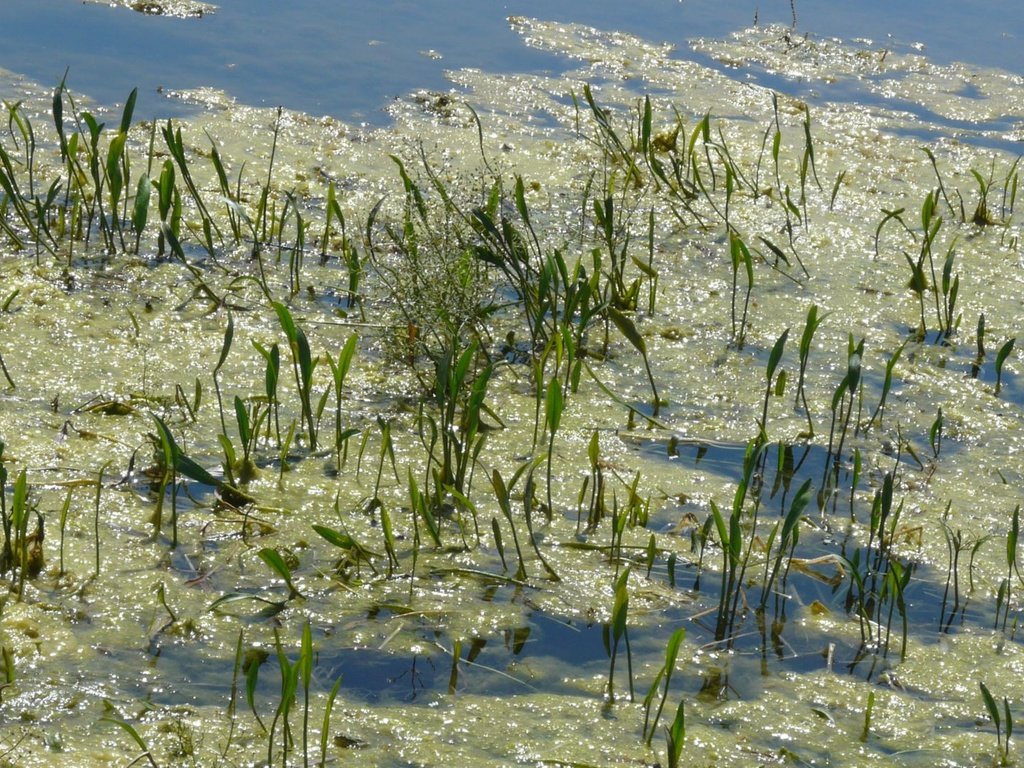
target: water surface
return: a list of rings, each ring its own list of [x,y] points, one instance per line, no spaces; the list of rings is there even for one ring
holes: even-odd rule
[[[520,15],[625,31],[656,42],[663,41],[676,46],[676,56],[692,57],[686,41],[699,36],[720,36],[753,23],[796,23],[797,33],[870,39],[880,46],[918,45],[937,64],[956,60],[1023,72],[1024,16],[1014,0],[967,3],[952,0],[839,4],[825,0],[768,0],[641,0],[632,3],[521,0],[481,3],[464,0],[354,2],[338,3],[331,0],[221,0],[217,13],[198,19],[163,18],[76,0],[4,0],[0,7],[0,67],[27,75],[44,84],[56,84],[67,68],[71,87],[104,103],[118,103],[134,86],[140,90],[139,115],[168,115],[184,109],[158,95],[158,88],[184,89],[207,86],[224,89],[245,104],[286,107],[356,122],[385,123],[387,102],[417,89],[446,89],[444,70],[472,67],[494,72],[562,72],[565,60],[524,46],[506,21],[509,16]]]

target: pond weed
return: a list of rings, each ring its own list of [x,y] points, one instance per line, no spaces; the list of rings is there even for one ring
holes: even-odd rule
[[[1008,698],[1004,696],[1002,701],[1003,707],[1001,712],[993,696],[983,681],[979,681],[980,688],[984,704],[996,730],[998,764],[1002,766],[1010,765],[1009,751],[1013,727],[1013,721]]]
[[[1002,387],[1002,376],[1005,362],[1011,354],[1015,344],[1016,338],[1011,338],[1003,344],[998,351],[995,360],[996,381],[994,391],[995,395],[998,396]]]
[[[611,615],[611,622],[603,626],[603,637],[606,651],[609,657],[609,671],[605,694],[605,701],[610,704],[615,701],[614,673],[620,643],[624,643],[627,657],[627,669],[629,700],[634,701],[634,690],[632,664],[632,657],[628,633],[629,594],[628,587],[630,568],[626,567],[617,575],[614,588],[614,602]]]

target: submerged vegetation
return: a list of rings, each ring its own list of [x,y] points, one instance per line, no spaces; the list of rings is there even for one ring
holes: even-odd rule
[[[1018,565],[1022,393],[1013,352],[1020,325],[1019,157],[944,140],[920,151],[893,113],[811,105],[733,80],[630,38],[515,19],[532,43],[591,57],[595,67],[506,100],[510,84],[471,72],[453,75],[472,91],[465,103],[443,94],[399,109],[392,133],[370,136],[294,113],[236,108],[209,94],[195,119],[158,124],[134,120],[134,92],[116,115],[91,107],[66,84],[5,101],[0,143],[0,507],[2,523],[0,759],[16,764],[225,764],[721,765],[778,762],[856,764],[1012,764],[1016,754],[1022,579]],[[913,57],[790,38],[787,30],[743,33],[764,66],[895,77],[925,65]],[[739,67],[732,44],[702,44]],[[636,61],[647,93],[628,90]]]

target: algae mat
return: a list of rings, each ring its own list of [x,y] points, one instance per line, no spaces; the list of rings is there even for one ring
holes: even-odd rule
[[[11,765],[220,764],[534,765],[673,764],[691,765],[824,764],[980,765],[1017,754],[1008,726],[1020,709],[1019,576],[1016,570],[1022,395],[1015,345],[1023,317],[1018,190],[1022,78],[963,65],[937,66],[918,53],[819,39],[771,26],[694,44],[720,65],[702,65],[627,34],[515,17],[523,41],[577,61],[564,77],[451,71],[452,91],[415,93],[393,105],[391,127],[371,130],[296,112],[250,108],[217,91],[169,92],[195,105],[195,117],[161,126],[131,121],[129,110],[4,76],[11,117],[4,130],[0,416],[8,590],[0,613],[5,678],[0,749]],[[813,106],[748,82],[751,72],[819,83]]]

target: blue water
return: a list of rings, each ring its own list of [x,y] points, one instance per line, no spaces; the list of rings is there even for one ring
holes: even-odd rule
[[[859,0],[853,4],[827,0],[733,0],[587,0],[482,2],[478,0],[220,0],[218,13],[199,19],[165,19],[75,0],[0,0],[0,67],[55,85],[69,68],[68,86],[103,103],[120,103],[134,86],[140,89],[138,116],[167,115],[184,109],[159,94],[158,88],[181,89],[207,85],[225,89],[243,103],[292,108],[376,125],[387,121],[384,109],[390,100],[419,88],[446,89],[443,70],[472,67],[498,72],[556,72],[569,65],[561,58],[525,47],[506,21],[509,14],[578,22],[605,29],[625,30],[655,41],[675,43],[678,57],[690,55],[685,41],[696,36],[721,36],[755,21],[792,23],[795,9],[797,31],[822,36],[872,39],[877,45],[923,43],[926,54],[940,62],[959,60],[1024,73],[1024,19],[1019,0],[903,0]],[[429,49],[442,55],[438,60],[421,54]]]

